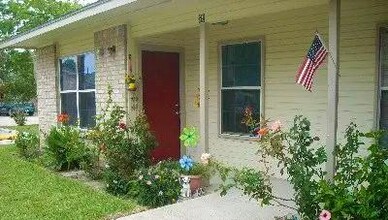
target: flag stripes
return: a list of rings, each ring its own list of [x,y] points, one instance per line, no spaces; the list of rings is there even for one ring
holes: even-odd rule
[[[298,70],[298,72],[296,78],[296,83],[301,85],[305,87],[307,91],[312,91],[313,79],[316,71],[325,59],[327,56],[328,52],[317,34],[315,37],[313,42],[309,50],[307,55]]]

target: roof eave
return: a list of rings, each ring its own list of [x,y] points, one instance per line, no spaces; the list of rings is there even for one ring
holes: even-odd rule
[[[20,46],[22,43],[28,40],[54,30],[87,18],[122,6],[138,1],[139,0],[102,0],[84,7],[76,11],[67,14],[57,19],[50,21],[27,32],[19,34],[15,36],[0,43],[0,49],[9,48],[21,47],[25,48],[24,46]],[[29,48],[34,48],[33,46]]]

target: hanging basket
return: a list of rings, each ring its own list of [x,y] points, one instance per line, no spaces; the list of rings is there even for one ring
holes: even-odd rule
[[[137,89],[136,83],[132,82],[134,83],[129,83],[128,86],[128,90],[131,91],[136,91]]]

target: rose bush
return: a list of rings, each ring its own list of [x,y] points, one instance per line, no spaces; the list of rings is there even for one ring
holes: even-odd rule
[[[258,138],[259,147],[258,154],[261,158],[260,160],[265,166],[264,172],[248,168],[239,169],[226,166],[218,162],[213,162],[224,181],[221,185],[221,195],[225,194],[230,188],[236,187],[242,189],[243,193],[261,202],[262,205],[279,204],[297,211],[302,219],[360,219],[386,219],[388,207],[388,149],[380,144],[384,131],[376,131],[368,133],[361,133],[355,124],[351,124],[346,130],[345,137],[346,142],[336,147],[334,153],[337,163],[333,181],[325,179],[326,172],[322,169],[327,157],[324,147],[319,147],[318,138],[311,135],[311,125],[309,121],[301,116],[296,116],[293,125],[289,131],[284,131],[278,121],[268,126],[267,123],[262,123]],[[269,163],[270,158],[277,160],[281,175],[286,174],[295,191],[293,198],[282,198],[274,195],[271,183],[271,177]],[[369,153],[365,156],[360,155],[360,149],[367,149]],[[296,203],[296,208],[285,204],[284,201],[290,201]],[[371,143],[368,147],[366,143]]]

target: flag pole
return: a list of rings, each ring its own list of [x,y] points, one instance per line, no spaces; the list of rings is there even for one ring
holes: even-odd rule
[[[326,171],[327,173],[326,178],[332,181],[335,174],[335,166],[336,164],[334,155],[334,151],[336,147],[337,141],[338,115],[338,87],[339,55],[339,35],[340,13],[340,0],[329,0],[329,46],[331,54],[332,59],[328,63],[328,95],[327,118],[327,127],[326,148],[327,156]]]
[[[329,48],[326,46],[325,41],[323,37],[318,31],[319,30],[316,30],[315,35],[319,38],[322,43],[323,47],[328,51],[328,54],[330,58],[333,63],[337,68],[338,70],[339,68],[336,61],[335,61],[331,52]],[[339,75],[339,72],[336,73]]]

